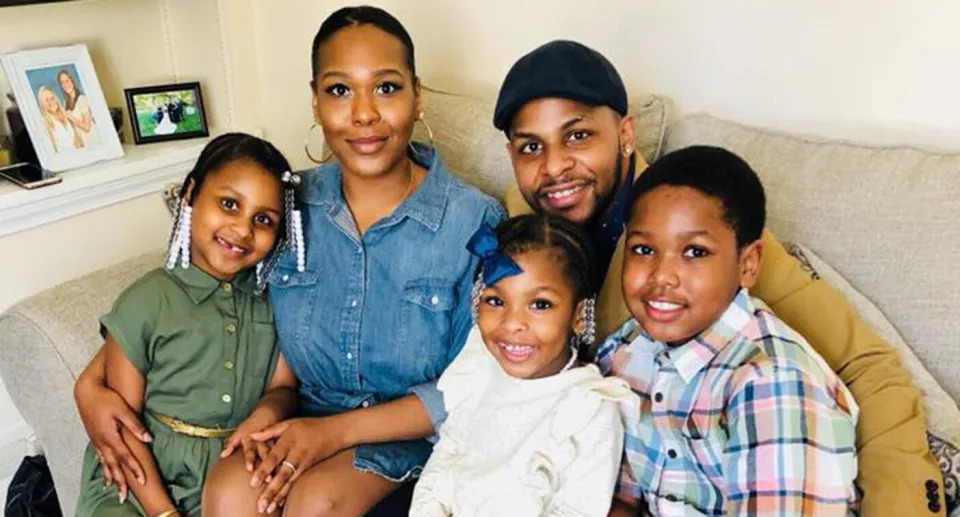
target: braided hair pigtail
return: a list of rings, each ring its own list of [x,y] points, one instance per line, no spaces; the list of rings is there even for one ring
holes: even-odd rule
[[[273,250],[257,266],[257,292],[262,293],[266,288],[268,278],[286,250],[293,247],[297,260],[297,269],[300,273],[305,271],[305,243],[302,225],[302,214],[296,205],[296,188],[301,182],[300,176],[289,171],[285,171],[281,178],[284,188],[284,204],[285,232],[280,236]]]
[[[182,199],[181,202],[176,204],[176,210],[173,218],[174,222],[169,236],[165,263],[166,269],[171,270],[175,267],[179,252],[179,246],[175,247],[175,243],[179,244],[179,235],[181,223]]]
[[[185,196],[180,196],[174,217],[174,221],[168,243],[165,265],[167,270],[171,270],[175,268],[179,257],[181,267],[185,269],[189,267],[190,263],[190,258],[192,207],[188,205]]]
[[[285,238],[281,237],[275,248],[257,265],[256,269],[257,293],[261,294],[265,291],[269,277],[288,245]]]

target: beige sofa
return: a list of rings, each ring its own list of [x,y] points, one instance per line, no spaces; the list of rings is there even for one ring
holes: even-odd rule
[[[632,102],[638,130],[637,147],[649,160],[664,151],[696,143],[722,145],[742,155],[761,174],[769,197],[769,225],[818,275],[839,288],[886,338],[902,348],[904,362],[925,394],[931,429],[953,446],[960,445],[960,413],[955,402],[960,396],[960,273],[960,153],[941,153],[910,148],[880,148],[794,136],[743,126],[697,113],[672,122],[670,103],[661,97],[642,97]],[[21,302],[0,318],[0,373],[23,417],[32,426],[48,457],[64,509],[73,509],[77,493],[81,454],[86,441],[70,395],[73,381],[100,344],[96,320],[124,287],[147,270],[162,264],[160,250],[70,282]],[[426,92],[424,111],[437,139],[436,147],[452,171],[498,197],[513,180],[503,136],[491,127],[491,101]]]

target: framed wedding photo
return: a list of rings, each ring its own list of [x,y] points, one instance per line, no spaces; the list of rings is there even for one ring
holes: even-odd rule
[[[193,82],[125,89],[125,92],[135,143],[140,144],[208,136],[209,132],[199,82]]]
[[[0,60],[41,165],[46,169],[57,172],[84,166],[102,160],[118,158],[124,154],[87,48],[83,43],[70,46],[14,52],[0,55]]]

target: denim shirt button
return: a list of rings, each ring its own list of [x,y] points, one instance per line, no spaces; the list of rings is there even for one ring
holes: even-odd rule
[[[370,406],[370,402],[368,400],[364,400],[361,404],[361,405],[363,408],[367,408]]]
[[[349,352],[346,355],[346,357],[348,360],[352,360],[353,356],[353,354]]]
[[[357,306],[357,302],[356,300],[352,300],[350,304],[351,307],[355,307]]]
[[[435,294],[431,297],[430,301],[432,305],[437,305],[439,302],[439,297]]]
[[[284,282],[290,281],[289,280],[289,275],[285,274],[281,276],[281,280]]]

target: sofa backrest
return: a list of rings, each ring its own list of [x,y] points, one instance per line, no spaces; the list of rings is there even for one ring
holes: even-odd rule
[[[742,125],[703,114],[693,114],[670,126],[666,144],[667,151],[695,144],[709,144],[726,148],[742,156],[761,176],[767,195],[768,225],[781,241],[802,243],[828,262],[885,313],[923,362],[955,400],[960,400],[960,235],[960,153],[937,152],[905,147],[876,147],[781,133]]]

